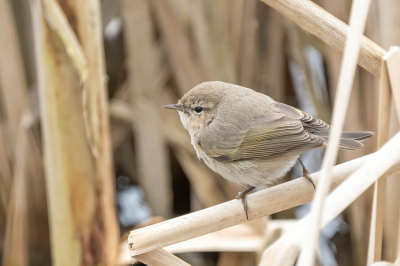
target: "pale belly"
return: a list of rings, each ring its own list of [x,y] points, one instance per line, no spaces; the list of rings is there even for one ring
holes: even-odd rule
[[[285,175],[295,164],[299,157],[299,153],[291,154],[286,154],[284,158],[280,157],[273,158],[266,160],[248,160],[229,162],[219,162],[214,160],[203,152],[200,147],[196,149],[198,157],[202,159],[208,167],[226,179],[237,184],[247,187],[258,187],[265,188],[274,184],[277,180]]]

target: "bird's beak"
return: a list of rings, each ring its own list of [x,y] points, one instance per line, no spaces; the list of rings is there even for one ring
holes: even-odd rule
[[[182,108],[181,104],[169,104],[171,105],[167,105],[161,106],[164,108],[170,109],[181,110]]]

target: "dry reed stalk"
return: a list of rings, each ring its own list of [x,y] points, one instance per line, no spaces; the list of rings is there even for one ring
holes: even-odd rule
[[[268,243],[271,243],[280,233],[288,230],[295,224],[297,220],[274,220],[268,221],[268,226],[265,228],[265,219],[259,219],[247,223],[241,224],[228,228],[209,234],[165,247],[165,250],[174,254],[189,252],[242,252],[259,253],[263,251]],[[129,252],[127,240],[120,243],[120,253],[117,265],[127,265],[132,261]]]
[[[384,59],[387,65],[390,82],[392,89],[392,91],[393,97],[397,112],[397,116],[400,120],[400,76],[398,75],[400,68],[400,47],[396,46],[393,46],[385,56]]]
[[[353,87],[352,94],[350,100],[344,128],[348,130],[363,130],[367,129],[375,132],[379,132],[374,122],[377,121],[378,110],[377,106],[379,89],[378,83],[378,79],[363,69],[359,68],[356,72],[356,78]],[[367,190],[348,207],[345,212],[348,217],[349,223],[352,229],[352,233],[350,235],[352,248],[353,262],[356,265],[366,265],[367,259],[371,217],[372,217],[373,193],[373,186]],[[376,141],[372,140],[364,143],[364,147],[358,151],[352,152],[339,152],[338,158],[345,161],[353,159],[370,153],[376,150]]]
[[[1,102],[5,120],[1,122],[0,143],[0,200],[6,213],[8,207],[9,197],[12,185],[12,169],[11,164],[14,159],[14,150],[16,143],[16,137],[19,131],[19,127],[24,113],[27,109],[28,102],[26,100],[27,87],[26,83],[25,74],[23,68],[22,57],[20,53],[18,38],[11,8],[7,0],[0,0],[0,35],[4,37],[0,44],[0,86]]]
[[[256,14],[257,12],[257,8],[258,0],[251,0],[245,2],[244,8],[243,23],[243,31],[241,41],[241,50],[240,59],[237,66],[239,72],[238,73],[237,83],[243,86],[250,88],[255,88],[255,80],[259,55],[258,39],[259,31]]]
[[[6,227],[6,211],[4,210],[2,205],[0,205],[0,239],[3,241],[0,243],[0,247],[2,251],[3,250],[4,244],[4,239]]]
[[[215,77],[215,73],[212,71],[216,68],[214,67],[215,61],[212,54],[208,31],[205,13],[205,4],[201,1],[190,1],[191,19],[191,23],[193,26],[193,31],[196,48],[199,54],[198,61],[201,66],[202,72],[204,69],[204,78],[208,80],[213,80]],[[235,49],[238,44],[236,41],[232,45],[232,49]],[[241,21],[243,17],[238,16],[236,21]],[[237,31],[239,31],[242,29],[238,26]],[[236,60],[235,54],[232,55]],[[235,50],[232,50],[233,54]]]
[[[224,198],[217,186],[213,176],[209,175],[209,172],[206,166],[200,163],[197,159],[192,157],[191,154],[180,147],[174,148],[174,152],[181,166],[188,178],[193,188],[203,207],[207,208],[224,202]]]
[[[219,80],[232,83],[237,83],[237,77],[234,64],[235,60],[234,56],[234,52],[229,42],[229,28],[228,22],[224,13],[226,8],[221,0],[205,0],[201,1],[192,1],[192,10],[194,35],[199,54],[199,61],[206,76],[206,80]],[[239,21],[243,19],[241,16],[237,18]]]
[[[120,146],[128,136],[130,133],[132,128],[130,124],[123,122],[118,119],[119,114],[114,113],[114,112],[115,111],[110,109],[111,121],[111,132],[110,132],[113,151],[115,152]],[[110,106],[110,108],[114,108],[114,106]]]
[[[378,123],[379,101],[379,93],[380,79],[376,77],[364,69],[360,68],[361,78],[361,85],[363,109],[364,109],[366,114],[362,120],[363,122],[364,129],[367,128],[372,131],[377,132],[378,130]],[[371,5],[366,25],[365,31],[365,35],[370,37],[374,41],[379,44],[380,36],[380,28],[377,1],[371,1]],[[377,147],[377,142],[374,141],[370,142],[365,142],[365,149],[363,149],[366,153],[370,153],[376,151]],[[372,199],[372,188],[371,190],[371,194],[369,198]],[[371,208],[372,210],[372,202],[370,202]]]
[[[363,194],[352,203],[346,211],[350,225],[352,229],[352,234],[350,234],[352,248],[354,248],[352,254],[354,264],[361,266],[366,264],[366,260],[368,247],[368,235],[370,226],[369,223],[370,212],[372,208],[368,206],[369,200],[373,195],[368,191]],[[344,127],[347,130],[361,130],[366,128],[370,129],[365,124],[362,118],[365,116],[365,110],[367,107],[363,98],[363,94],[370,93],[365,90],[361,83],[362,75],[360,68],[356,72],[353,87],[349,101]],[[365,147],[362,149],[350,152],[343,151],[339,151],[338,156],[338,161],[343,162],[351,160],[362,156],[366,154]]]
[[[325,58],[319,47],[316,43],[317,43],[321,46],[323,42],[307,32],[300,27],[296,26],[300,41],[305,64],[304,68],[305,68],[306,77],[309,79],[310,87],[310,93],[315,102],[314,104],[317,109],[318,113],[318,117],[330,123],[332,114],[330,98],[329,99],[328,79],[325,75],[326,67],[324,63]]]
[[[306,42],[304,40],[304,32],[295,24],[291,21],[288,20],[284,22],[288,36],[289,50],[290,59],[300,66],[305,75],[305,80],[301,85],[304,89],[311,97],[311,101],[317,110],[317,114],[314,114],[325,121],[330,121],[331,115],[329,108],[329,103],[320,98],[317,98],[315,91],[318,90],[322,92],[323,88],[317,87],[313,80],[312,72],[310,68],[310,65],[305,55]]]
[[[180,266],[189,266],[191,265],[187,263],[172,254],[168,252],[163,249],[158,249],[147,253],[136,256],[135,259],[149,266],[169,266],[173,265]]]
[[[379,23],[380,29],[379,27],[381,38],[381,44],[384,49],[389,49],[393,45],[399,44],[400,36],[396,33],[400,32],[400,3],[396,0],[389,0],[385,1],[377,1],[378,6],[379,18]]]
[[[398,133],[379,150],[375,153],[366,157],[368,158],[361,167],[357,169],[354,173],[341,184],[326,198],[322,215],[322,220],[319,226],[322,228],[339,214],[371,185],[383,175],[388,176],[398,173],[399,168],[400,150],[400,133]],[[307,234],[307,230],[303,230],[305,226],[309,225],[310,221],[313,217],[309,214],[299,222],[296,226],[270,247],[265,252],[262,260],[264,265],[275,265],[276,260],[280,261],[288,254],[284,253],[279,254],[279,250],[282,245],[299,246],[308,238]]]
[[[386,62],[388,69],[390,82],[392,89],[393,98],[397,113],[397,119],[400,119],[400,78],[398,74],[400,69],[400,49],[397,45],[390,48],[390,49],[388,54],[384,58]],[[397,218],[396,225],[390,225],[396,227],[391,233],[395,236],[391,244],[395,247],[391,247],[393,251],[392,252],[395,258],[400,255],[400,220],[398,210],[399,210],[398,206],[399,206],[397,201],[397,208],[394,210],[397,211]],[[396,192],[395,195],[399,195]]]
[[[244,8],[246,1],[244,0],[231,1],[227,0],[221,0],[223,10],[223,14],[225,19],[227,34],[227,36],[231,54],[233,60],[233,64],[237,69],[239,60],[241,45],[242,36],[244,29],[243,30],[244,24],[243,22],[244,18]],[[193,11],[194,27],[204,27],[204,18],[196,17],[200,15]],[[200,28],[197,34],[201,32],[204,34],[204,29]],[[191,10],[196,10],[196,3],[193,3],[193,9]],[[200,46],[200,41],[203,39],[198,39],[198,43]],[[205,59],[202,59],[204,63],[207,63]],[[201,37],[201,35],[197,35],[197,38]],[[202,21],[202,25],[198,24]]]
[[[342,55],[339,51],[335,49],[331,49],[327,43],[320,51],[324,52],[327,65],[327,72],[329,77],[330,89],[330,93],[332,100],[336,92],[337,83],[339,75],[340,69],[341,59]],[[349,18],[349,11],[347,7],[348,1],[346,0],[338,0],[334,1],[328,0],[321,0],[321,7],[334,16],[343,22],[347,23]]]
[[[387,261],[395,261],[400,254],[400,214],[400,195],[398,192],[400,189],[400,175],[387,178],[387,184],[385,208],[384,227],[383,231],[384,236],[383,243],[383,259]],[[377,1],[379,14],[379,31],[381,35],[381,39],[380,43],[384,49],[388,49],[393,45],[400,43],[400,17],[400,1],[394,0],[389,0],[385,1]],[[400,129],[395,107],[393,104],[392,108],[391,135]]]
[[[168,251],[173,253],[194,252],[256,252],[260,251],[264,244],[265,236],[263,231],[257,230],[252,223],[260,221],[255,220],[248,223],[238,225],[228,228],[209,234],[182,242],[174,244],[165,248]],[[276,221],[273,226],[280,228],[280,221]]]
[[[44,173],[43,159],[41,151],[41,143],[38,139],[37,130],[36,118],[31,114],[31,123],[28,134],[28,151],[29,156],[27,164],[27,176],[26,185],[29,189],[27,190],[28,224],[29,249],[30,261],[39,260],[44,264],[46,262],[50,263],[51,259],[49,223],[48,210],[45,178]]]
[[[31,0],[32,6],[39,87],[39,92],[45,161],[46,181],[48,194],[53,264],[58,265],[62,264],[75,265],[92,265],[97,264],[112,265],[116,256],[118,229],[116,224],[111,168],[111,158],[108,131],[107,111],[105,102],[104,69],[102,57],[102,42],[98,2],[63,2],[62,11],[74,18],[72,27],[80,42],[88,63],[88,77],[83,86],[87,97],[84,105],[82,97],[81,76],[68,53],[58,28],[53,29],[42,13],[40,1]]]
[[[315,253],[319,237],[319,232],[324,202],[325,198],[329,191],[331,170],[336,161],[339,143],[342,130],[344,123],[349,100],[350,96],[359,54],[361,41],[369,8],[370,1],[355,0],[352,4],[350,19],[350,26],[344,50],[344,54],[338,84],[334,107],[332,123],[332,130],[329,136],[329,145],[325,154],[322,166],[322,178],[321,183],[317,188],[312,207],[309,229],[309,241],[306,242],[299,257],[299,266],[309,266],[313,265],[315,258]]]
[[[179,93],[182,95],[198,84],[206,80],[205,75],[199,67],[199,63],[192,48],[188,37],[183,27],[179,22],[168,1],[156,0],[151,2],[156,15],[156,17],[163,41],[166,45],[167,55],[178,84]]]
[[[164,222],[131,232],[128,241],[130,245],[130,251],[132,256],[144,253],[179,242],[213,232],[247,221],[240,201],[236,200],[232,200],[222,204],[193,213],[169,220]],[[303,204],[311,200],[313,192],[313,189],[308,185],[307,180],[301,178],[296,180],[286,183],[248,195],[249,216],[249,220],[253,220],[277,212]],[[332,175],[332,189],[357,169],[373,155],[369,155],[334,167]],[[321,173],[312,174],[312,178],[318,183]],[[393,171],[398,171],[397,167],[400,163],[396,165]]]
[[[127,99],[131,98],[130,97],[127,83],[123,83],[117,91],[113,98],[109,100],[109,111],[111,119],[111,139],[113,150],[116,151],[127,137],[130,133],[133,127],[129,124],[132,122],[132,112],[129,104],[125,104]]]
[[[57,0],[43,0],[44,7],[48,21],[53,29],[56,31],[65,46],[67,52],[79,74],[83,82],[85,82],[87,78],[88,72],[87,60],[85,56],[84,52],[79,42],[77,37],[68,21],[68,19],[61,8]]]
[[[138,179],[137,174],[136,157],[131,140],[130,138],[125,138],[125,139],[118,149],[115,152],[114,158],[116,165],[118,165],[129,177],[132,183],[136,183]]]
[[[384,218],[386,186],[386,177],[382,177],[374,184],[374,193],[371,224],[367,264],[372,264],[377,261],[381,260],[382,250],[383,219]],[[383,62],[379,95],[379,115],[378,113],[379,120],[377,142],[378,150],[389,138],[391,102],[392,100],[392,95],[387,67],[385,61]]]
[[[10,163],[10,158],[12,158],[10,150],[8,147],[8,144],[4,135],[5,131],[4,124],[0,126],[0,193],[1,207],[4,211],[4,215],[6,215],[8,207],[10,190],[12,182],[12,169]]]
[[[242,224],[241,224],[199,237],[194,238],[189,240],[171,245],[163,249],[174,254],[180,253],[193,252],[247,252],[252,253],[264,251],[266,239],[264,239],[270,235],[266,235],[263,230],[259,230],[259,228],[255,228],[254,223],[265,225],[264,221],[259,221],[265,219],[261,219]],[[267,233],[274,233],[271,231],[282,231],[286,230],[295,223],[294,220],[273,220],[268,222],[267,230],[271,230]],[[128,265],[131,261],[131,257],[129,253],[127,240],[120,244],[120,255],[117,265]]]
[[[383,246],[382,255],[384,260],[389,261],[394,261],[400,254],[399,250],[400,244],[399,235],[400,229],[399,225],[400,213],[400,196],[398,192],[400,191],[400,175],[395,176],[387,178],[387,185],[385,207],[385,213],[383,231],[384,237],[383,242]],[[393,117],[393,111],[392,114]]]
[[[27,162],[29,159],[29,136],[28,138],[29,125],[22,123],[16,139],[14,172],[12,190],[10,194],[10,200],[7,216],[6,232],[4,242],[4,246],[2,262],[2,266],[10,265],[21,266],[25,266],[29,264],[28,247],[28,221],[27,196],[28,192],[27,183],[27,170],[28,172]]]
[[[368,245],[369,221],[372,205],[368,206],[372,198],[371,189],[369,189],[353,202],[345,212],[348,216],[348,220],[352,230],[352,234],[350,234],[350,238],[352,249],[352,257],[354,265],[365,265],[366,261]],[[362,130],[366,128],[371,129],[365,123],[365,114],[368,107],[363,99],[370,91],[366,91],[362,83],[362,69],[357,69],[353,86],[349,101],[344,127],[347,130],[353,131]],[[363,156],[368,153],[365,146],[364,148],[356,151],[349,152],[343,151],[339,151],[338,156],[338,162],[344,162]]]
[[[184,130],[178,117],[172,112],[162,112],[162,121],[168,121],[164,123],[164,127],[166,138],[170,141],[172,145],[176,145],[181,146],[187,150],[185,151],[190,151],[195,156],[194,152],[193,147],[190,143],[190,138]],[[129,103],[125,99],[129,96],[125,93],[122,93],[110,100],[109,107],[110,116],[116,119],[125,124],[131,123],[135,124],[135,119],[133,118],[138,117],[136,108]],[[165,103],[171,103],[177,100],[172,100],[171,93],[165,93],[163,90],[161,98],[163,99],[163,103],[158,104],[161,106]],[[127,91],[124,86],[118,90],[121,92]],[[118,145],[118,141],[116,141],[116,145]],[[123,133],[116,133],[119,134]]]
[[[2,104],[4,105],[9,131],[7,138],[9,138],[11,143],[11,147],[14,147],[22,118],[28,107],[27,95],[27,86],[20,47],[11,8],[7,0],[0,0],[0,33],[3,38],[2,42],[0,44],[0,75]]]
[[[44,154],[46,157],[46,183],[48,191],[49,211],[49,217],[51,226],[52,240],[52,255],[54,264],[59,265],[63,263],[68,263],[71,265],[79,265],[80,261],[80,241],[76,238],[75,223],[73,217],[73,209],[71,205],[71,189],[69,183],[69,176],[75,175],[69,172],[70,168],[61,158],[66,153],[63,148],[61,134],[57,130],[62,130],[57,123],[61,122],[66,123],[57,117],[61,106],[56,102],[55,92],[58,87],[61,92],[67,93],[72,92],[78,86],[78,82],[74,83],[76,76],[73,65],[68,65],[69,58],[65,52],[64,54],[62,45],[57,37],[45,22],[42,14],[40,1],[32,1],[32,13],[34,25],[35,43],[37,58],[37,65],[39,85],[39,94],[41,106],[41,115],[44,139]],[[80,158],[79,162],[84,166],[88,165],[89,151],[83,152],[82,146],[88,144],[80,138],[76,138],[74,141],[75,154],[79,149]],[[90,215],[95,211],[90,206],[93,202],[93,196],[94,192],[86,182],[82,184],[82,180],[86,181],[87,177],[77,182],[84,186],[83,189],[90,197],[90,202],[80,206],[86,213]],[[71,120],[72,114],[68,111],[73,111],[80,110],[81,104],[73,107],[69,106],[68,110],[65,114],[69,114],[70,118],[65,121]],[[65,63],[65,69],[63,74],[58,68],[55,59]],[[82,120],[79,126],[81,130],[80,135],[85,133]],[[79,189],[74,196],[80,199],[88,199],[78,194]],[[72,99],[64,98],[64,101],[70,103]],[[54,48],[58,49],[59,53],[54,55]],[[82,145],[77,149],[77,140]],[[83,161],[83,154],[87,156]],[[68,129],[68,124],[63,127]],[[61,237],[64,241],[58,241]],[[70,125],[75,129],[78,127]],[[75,101],[81,98],[76,97]],[[82,174],[77,176],[82,178]]]
[[[13,8],[15,16],[14,16],[18,32],[20,45],[24,63],[28,86],[32,89],[30,86],[36,82],[35,61],[33,42],[33,36],[31,27],[32,25],[31,12],[29,2],[21,0],[16,0],[10,2]]]
[[[98,189],[96,192],[96,198],[99,218],[96,222],[99,230],[102,235],[103,248],[106,252],[102,253],[105,265],[113,265],[117,254],[117,247],[119,234],[119,230],[114,201],[114,181],[110,135],[108,105],[108,96],[105,75],[105,69],[103,39],[101,17],[100,2],[96,1],[82,1],[73,8],[77,22],[76,27],[78,36],[84,52],[86,56],[89,74],[86,83],[83,88],[83,111],[86,133],[90,135],[88,142],[92,145],[91,150],[99,153],[94,155],[96,176],[92,186]]]
[[[285,31],[283,25],[283,17],[276,11],[260,2],[259,1],[257,9],[259,13],[258,14],[260,37],[260,47],[261,49],[258,69],[259,69],[258,77],[259,81],[257,83],[256,90],[257,90],[268,95],[276,101],[285,102],[285,42]]]
[[[315,4],[313,2],[305,0],[281,0],[277,1],[273,0],[261,0],[281,13],[286,17],[292,20],[306,30],[323,40],[323,41],[341,51],[343,51],[345,46],[345,40],[348,30],[348,26],[344,23]],[[384,56],[385,51],[375,43],[363,36],[361,40],[360,57],[359,55],[358,64],[376,76],[380,77],[381,58]]]
[[[171,217],[173,212],[172,199],[172,184],[169,167],[169,158],[162,126],[162,119],[160,113],[161,108],[158,103],[158,96],[165,83],[165,77],[158,48],[154,38],[154,27],[151,20],[150,13],[150,2],[145,0],[133,1],[128,0],[123,2],[123,14],[125,29],[125,45],[128,58],[129,92],[132,105],[135,106],[135,112],[131,114],[133,122],[135,119],[135,127],[136,149],[138,172],[138,182],[143,188],[146,194],[146,199],[155,215],[160,215],[167,218]],[[161,83],[159,80],[161,76]]]
[[[221,252],[219,255],[217,266],[241,266],[254,265],[255,258],[255,254],[254,253],[240,252]]]
[[[194,158],[196,157],[196,154],[190,142],[190,138],[187,133],[182,130],[181,130],[176,127],[170,127],[165,125],[165,132],[168,139],[168,140],[173,147],[174,149],[177,145],[177,147],[181,148],[186,152],[190,154],[188,155]],[[196,165],[202,165],[197,163],[196,163]],[[199,162],[199,160],[198,160],[194,162]],[[209,168],[204,168],[207,169]]]
[[[31,127],[32,123],[24,124],[22,116],[30,117],[28,91],[18,38],[11,9],[6,1],[0,1],[0,30],[4,40],[0,45],[1,54],[0,65],[0,85],[6,121],[2,126],[1,142],[2,164],[1,174],[2,189],[6,190],[2,196],[2,204],[7,204],[9,193],[12,192],[9,206],[4,205],[9,212],[6,236],[6,244],[4,248],[4,265],[10,265],[11,261],[15,259],[15,263],[20,265],[28,263],[29,258],[36,257],[46,257],[43,253],[47,252],[48,232],[46,194],[44,183],[41,155]],[[18,253],[23,253],[19,258],[14,258]],[[12,175],[16,176],[14,179],[8,178]],[[19,145],[18,141],[24,143]]]
[[[384,261],[381,261],[377,262],[373,264],[370,265],[372,266],[396,266],[395,264]]]
[[[184,0],[166,0],[170,2],[170,4],[174,11],[174,15],[175,13],[179,19],[180,22],[186,29],[190,27],[190,1]]]

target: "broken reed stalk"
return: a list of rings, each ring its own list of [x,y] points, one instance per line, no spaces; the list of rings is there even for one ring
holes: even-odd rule
[[[344,51],[345,41],[348,31],[348,26],[343,22],[311,1],[305,0],[261,0],[306,30],[315,35],[322,40],[340,51]],[[361,42],[360,56],[357,63],[375,76],[380,77],[381,71],[381,61],[386,51],[369,39],[363,36]]]
[[[315,257],[315,253],[319,237],[319,230],[321,221],[321,217],[326,196],[329,192],[331,171],[336,161],[338,149],[350,97],[359,55],[361,40],[364,30],[370,3],[370,0],[354,0],[352,4],[350,19],[350,26],[346,40],[339,78],[334,105],[333,114],[332,129],[329,135],[329,144],[323,160],[321,184],[317,186],[310,214],[311,223],[308,227],[309,233],[309,237],[303,248],[298,261],[299,266],[310,266],[314,264]]]
[[[381,260],[382,246],[383,223],[386,188],[386,177],[381,177],[374,185],[374,191],[372,212],[371,219],[369,243],[367,260],[369,265]],[[388,73],[388,71],[385,60],[382,63],[382,71],[380,83],[379,98],[379,104],[377,144],[378,150],[389,138],[392,95]]]
[[[48,21],[54,29],[58,34],[64,45],[67,52],[79,74],[81,77],[82,81],[85,81],[88,73],[87,62],[85,55],[76,35],[70,25],[67,18],[59,4],[57,0],[43,0],[44,8],[45,8]]]
[[[247,221],[241,202],[237,200],[232,200],[221,204],[199,211],[140,229],[131,232],[128,241],[131,255],[135,256],[176,243],[213,232],[239,224]],[[307,180],[302,177],[293,181],[288,182],[248,195],[247,199],[249,208],[248,212],[250,221],[265,216],[309,202],[312,198],[314,190]],[[332,178],[332,188],[336,187],[355,171],[372,155],[368,155],[333,167]],[[318,172],[311,175],[317,184],[322,173]],[[400,162],[395,166],[400,167]]]
[[[320,228],[325,226],[355,200],[377,180],[384,175],[387,176],[398,173],[400,169],[400,133],[398,133],[378,151],[371,155],[364,161],[363,165],[341,184],[329,195],[325,201]],[[288,255],[278,250],[281,243],[289,242],[294,243],[290,246],[296,246],[300,247],[303,242],[308,238],[307,231],[303,228],[311,223],[310,221],[313,217],[309,214],[304,218],[291,230],[275,243],[266,250],[262,258],[263,266],[272,265],[280,265],[276,263]],[[275,255],[281,253],[282,257]],[[284,265],[294,265],[289,263]]]

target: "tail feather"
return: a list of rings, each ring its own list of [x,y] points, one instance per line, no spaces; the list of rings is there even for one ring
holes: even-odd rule
[[[344,139],[348,139],[362,141],[371,137],[375,134],[375,133],[371,131],[351,131],[347,132],[342,132],[341,138]],[[317,131],[313,132],[313,134],[324,138],[327,137],[329,137],[329,130],[324,130],[326,131]]]
[[[354,131],[352,132],[343,132],[340,140],[339,147],[340,149],[347,150],[356,150],[361,148],[364,146],[361,142],[373,136],[376,133],[369,131]],[[321,131],[319,132],[313,132],[313,134],[321,137],[325,139],[326,141],[326,146],[329,142],[329,131]]]
[[[339,148],[345,150],[355,150],[360,149],[365,146],[364,145],[364,144],[356,140],[350,139],[342,139],[344,138],[340,139]]]
[[[371,131],[351,131],[349,132],[343,132],[342,134],[342,138],[349,139],[351,139],[361,141],[365,140],[375,135],[375,133]]]

